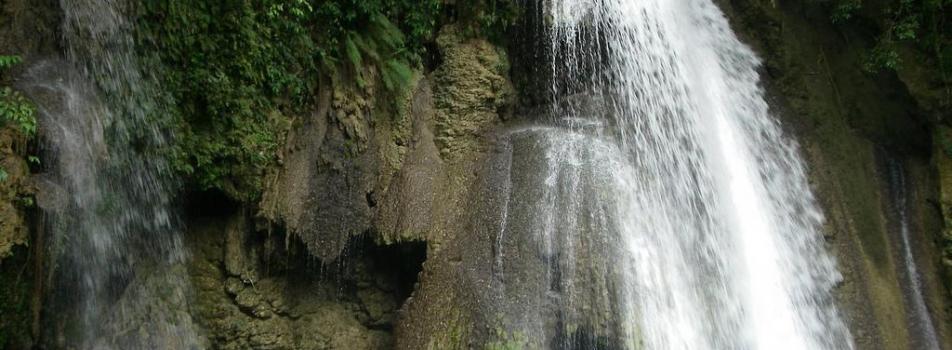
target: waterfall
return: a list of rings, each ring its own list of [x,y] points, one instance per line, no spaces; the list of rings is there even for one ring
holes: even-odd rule
[[[551,126],[520,128],[505,135],[508,145],[496,162],[509,162],[504,225],[498,236],[536,253],[545,266],[536,270],[542,280],[535,286],[515,288],[514,284],[531,284],[510,275],[525,267],[510,267],[497,276],[507,299],[530,300],[550,311],[538,312],[513,304],[509,313],[519,332],[536,335],[535,345],[559,348],[731,349],[852,349],[853,341],[834,304],[832,290],[841,278],[832,257],[825,252],[822,230],[823,216],[811,191],[797,145],[783,133],[764,98],[757,71],[760,63],[754,53],[736,38],[722,12],[709,0],[544,0],[543,13],[550,65]],[[519,264],[509,253],[502,255],[509,264]]]
[[[903,284],[902,286],[906,307],[911,309],[908,313],[911,320],[911,329],[914,333],[912,348],[935,350],[941,349],[939,339],[923,295],[921,279],[914,256],[911,244],[909,214],[907,206],[906,180],[902,163],[891,157],[887,159],[889,185],[895,218],[897,222],[901,256],[901,264],[905,269],[901,272]]]
[[[166,148],[169,135],[160,125],[157,81],[140,66],[134,50],[133,24],[127,16],[129,5],[118,0],[62,0],[65,59],[40,62],[28,70],[22,87],[38,104],[46,171],[38,182],[41,189],[38,204],[44,209],[53,259],[49,268],[54,279],[49,327],[58,344],[82,348],[189,348],[198,343],[186,308],[187,276],[180,264],[185,256],[177,214],[172,208],[172,192],[175,186],[162,151]]]

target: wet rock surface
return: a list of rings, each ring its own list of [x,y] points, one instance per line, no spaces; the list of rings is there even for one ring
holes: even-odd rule
[[[933,151],[933,126],[930,122],[942,105],[933,92],[923,90],[923,80],[905,70],[928,70],[921,60],[912,59],[897,73],[872,74],[862,69],[864,58],[875,42],[869,28],[862,25],[834,26],[823,6],[819,4],[749,0],[718,0],[730,19],[735,30],[764,59],[762,75],[772,108],[798,140],[809,167],[811,184],[826,215],[825,235],[844,278],[837,290],[837,299],[859,349],[906,349],[917,342],[907,323],[909,310],[904,309],[900,274],[903,267],[898,260],[901,247],[889,238],[894,235],[888,219],[893,204],[888,194],[888,175],[880,166],[888,156],[900,158],[914,193],[910,202],[914,234],[914,250],[922,272],[928,308],[937,313],[935,321],[944,345],[952,343],[947,314],[948,290],[941,282],[939,232],[941,223],[937,206],[937,174],[934,165],[943,154]],[[876,8],[880,2],[870,2],[870,8]]]
[[[375,260],[374,254],[385,254],[356,248],[340,261],[324,265],[308,257],[297,240],[285,246],[284,237],[258,232],[249,227],[244,216],[239,214],[227,218],[205,219],[195,223],[190,233],[191,245],[194,249],[188,270],[195,289],[192,312],[206,333],[213,348],[232,349],[387,349],[392,347],[391,331],[396,320],[397,311],[407,294],[406,278],[414,278],[422,260],[416,262],[416,272],[400,273],[388,268],[418,258],[396,254],[392,260]]]

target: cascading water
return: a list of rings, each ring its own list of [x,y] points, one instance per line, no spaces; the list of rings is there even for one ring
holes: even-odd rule
[[[902,265],[905,269],[900,273],[903,277],[903,290],[906,306],[910,309],[909,316],[911,320],[911,329],[914,333],[912,348],[923,349],[936,350],[941,349],[939,339],[923,295],[921,277],[918,270],[911,244],[909,215],[907,207],[907,199],[905,174],[901,163],[894,159],[887,159],[891,196],[898,234],[901,252]]]
[[[525,128],[510,132],[504,155],[496,162],[510,162],[504,225],[497,236],[507,240],[528,237],[547,267],[539,272],[545,280],[528,290],[541,290],[536,306],[545,307],[552,316],[511,306],[510,318],[528,334],[541,334],[536,343],[559,348],[590,348],[614,345],[627,348],[675,349],[852,349],[853,341],[834,304],[832,289],[840,278],[832,258],[825,253],[821,229],[823,218],[811,193],[796,144],[783,136],[777,121],[770,115],[759,84],[757,57],[733,35],[724,16],[710,0],[544,0],[543,4],[551,65],[553,127]],[[513,267],[498,275],[507,298],[522,300],[524,278],[506,277],[525,267]],[[536,176],[511,169],[517,166],[543,172]]]
[[[173,267],[185,257],[176,216],[171,207],[173,183],[164,158],[156,152],[165,148],[167,136],[155,120],[157,90],[138,65],[132,36],[134,28],[126,16],[128,3],[112,0],[65,0],[60,3],[64,13],[63,28],[68,61],[50,61],[39,63],[28,71],[23,88],[38,103],[47,170],[39,184],[42,192],[38,201],[47,214],[52,253],[55,257],[51,268],[54,279],[50,337],[58,343],[83,348],[188,348],[198,344],[185,304],[188,282],[183,269]]]

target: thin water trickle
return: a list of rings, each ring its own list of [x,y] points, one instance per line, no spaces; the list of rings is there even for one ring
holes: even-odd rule
[[[644,349],[850,349],[855,345],[834,304],[832,289],[841,278],[832,258],[825,250],[821,227],[824,222],[807,181],[796,143],[784,135],[763,97],[757,70],[761,63],[732,33],[725,17],[710,0],[544,0],[550,62],[552,110],[560,127],[530,128],[510,132],[507,140],[512,164],[530,164],[530,168],[545,173],[537,177],[514,173],[510,190],[508,237],[525,233],[538,241],[538,251],[547,266],[543,285],[550,286],[542,297],[555,314],[521,322],[534,334],[545,334],[538,342],[553,348],[598,347],[601,344]],[[542,156],[542,164],[532,168],[529,159]]]
[[[890,157],[887,161],[892,199],[898,226],[902,263],[905,270],[903,274],[904,280],[903,286],[907,307],[912,309],[910,313],[912,320],[912,331],[916,332],[913,347],[925,350],[941,350],[939,339],[926,303],[922,288],[922,283],[913,251],[910,236],[910,228],[906,179],[902,163]]]

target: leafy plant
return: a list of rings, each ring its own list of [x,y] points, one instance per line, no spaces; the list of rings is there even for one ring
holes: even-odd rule
[[[903,45],[908,45],[919,49],[933,58],[941,76],[942,82],[947,85],[952,84],[952,27],[946,17],[948,13],[952,13],[952,0],[892,0],[881,18],[884,28],[880,34],[876,44],[867,55],[863,68],[871,72],[898,69],[902,63],[898,49]],[[851,19],[862,6],[862,0],[840,0],[834,4],[831,15],[833,23],[841,23]]]
[[[871,50],[866,55],[863,64],[863,69],[868,72],[877,72],[885,69],[894,70],[898,68],[901,62],[898,52],[895,47],[895,43],[890,41],[881,41]]]
[[[35,108],[30,102],[19,93],[8,87],[0,87],[0,126],[9,123],[13,123],[18,126],[21,131],[31,138],[36,135],[36,127]],[[0,55],[0,72],[22,62],[19,56]]]
[[[25,98],[19,93],[8,87],[4,87],[0,89],[0,120],[4,123],[12,123],[18,127],[24,134],[31,138],[35,136],[37,129],[37,123],[35,115],[35,107]]]
[[[21,59],[19,56],[5,55],[0,55],[0,71],[11,67],[17,64],[21,63]]]
[[[829,15],[831,22],[839,24],[840,23],[844,23],[852,19],[862,7],[862,0],[835,0],[826,3],[830,4],[830,15]],[[828,0],[814,0],[821,2],[821,3]]]
[[[37,129],[37,123],[35,113],[35,107],[25,98],[18,92],[9,87],[0,87],[0,127],[4,127],[8,124],[12,123],[24,134],[29,138],[35,137]],[[0,55],[0,72],[13,66],[21,62],[20,56],[10,56]],[[10,175],[0,166],[0,182],[5,181]]]
[[[280,19],[285,14],[289,14],[297,18],[304,18],[313,11],[313,8],[307,0],[293,0],[288,3],[271,3],[268,9],[268,16],[274,19]]]

